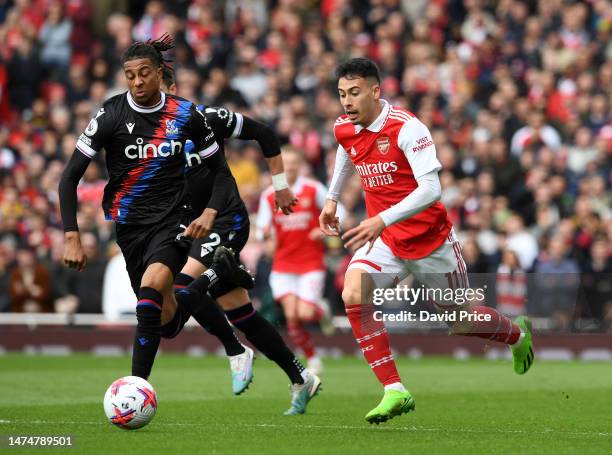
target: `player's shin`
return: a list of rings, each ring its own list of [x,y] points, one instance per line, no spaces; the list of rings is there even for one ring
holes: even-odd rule
[[[245,352],[244,346],[240,343],[222,311],[209,295],[205,293],[201,298],[198,306],[193,313],[194,319],[211,334],[218,338],[223,345],[227,355],[232,356],[238,355]]]
[[[163,301],[162,295],[155,289],[148,287],[141,287],[139,291],[139,298],[136,309],[137,319],[137,325],[135,338],[133,347],[132,368],[132,375],[146,379],[149,377],[160,342],[161,332],[161,312]]]
[[[232,324],[244,333],[247,339],[261,352],[281,367],[294,385],[304,383],[303,375],[304,367],[287,346],[277,330],[253,308],[250,302],[240,307],[235,309],[225,311],[227,317]]]
[[[474,315],[473,320],[465,321],[459,321],[451,327],[451,334],[477,337],[510,345],[514,345],[521,340],[521,331],[520,327],[507,317],[492,308],[484,306],[472,306],[468,311]]]
[[[390,348],[390,341],[385,327],[382,321],[377,321],[374,317],[374,306],[370,304],[355,304],[351,305],[346,305],[346,313],[350,323],[356,340],[372,370],[381,384],[387,388],[396,389],[401,391],[405,390],[401,382]]]
[[[292,343],[301,350],[307,359],[314,357],[315,353],[314,345],[311,337],[308,331],[304,328],[299,320],[295,319],[287,320],[287,331]]]

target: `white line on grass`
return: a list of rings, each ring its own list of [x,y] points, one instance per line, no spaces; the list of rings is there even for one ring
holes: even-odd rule
[[[579,436],[595,436],[612,437],[612,433],[606,432],[574,432],[560,431],[549,429],[540,431],[524,430],[482,429],[437,428],[415,427],[405,427],[365,426],[335,425],[302,425],[296,426],[264,423],[260,424],[234,423],[234,426],[263,428],[322,429],[345,430],[391,431],[418,432],[461,432],[486,434],[491,433],[514,434],[538,434],[542,435],[557,434],[561,434]],[[55,424],[66,425],[106,425],[107,423],[103,421],[96,422],[78,421],[47,421],[43,420],[21,421],[0,420],[0,424],[22,424],[27,425],[32,424],[51,425]],[[212,426],[208,423],[157,423],[156,425],[164,426],[193,427]]]

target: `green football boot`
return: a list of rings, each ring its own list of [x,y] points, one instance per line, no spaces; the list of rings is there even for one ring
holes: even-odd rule
[[[379,424],[395,417],[415,410],[415,401],[411,394],[408,391],[402,392],[394,390],[386,390],[380,403],[365,416],[365,420],[370,423],[374,423]]]
[[[518,374],[524,374],[529,370],[533,363],[535,356],[534,357],[532,334],[532,325],[530,320],[525,316],[520,316],[514,321],[521,329],[524,334],[524,337],[521,343],[516,347],[511,347],[514,371]]]

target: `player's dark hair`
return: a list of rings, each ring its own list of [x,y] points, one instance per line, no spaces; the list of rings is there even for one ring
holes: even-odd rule
[[[157,67],[170,68],[169,62],[171,62],[163,56],[163,52],[171,49],[175,47],[174,41],[173,37],[168,34],[166,34],[155,40],[149,40],[145,42],[134,42],[123,54],[121,60],[122,64],[130,60],[142,58],[148,58]]]
[[[343,78],[350,79],[361,77],[362,78],[368,78],[375,79],[379,85],[381,81],[379,69],[376,64],[371,60],[366,58],[354,58],[344,62],[337,66],[335,73],[337,79]]]
[[[162,70],[162,80],[166,87],[169,88],[174,84],[176,83],[175,74],[174,69],[168,65],[164,65],[163,69]]]

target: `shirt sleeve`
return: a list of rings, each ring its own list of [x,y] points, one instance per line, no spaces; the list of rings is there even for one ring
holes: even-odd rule
[[[430,131],[423,123],[416,119],[414,119],[404,124],[398,135],[398,144],[400,148],[404,153],[412,169],[415,179],[432,171],[439,171],[442,167],[436,156],[436,149]]]
[[[217,137],[222,138],[239,137],[244,122],[244,118],[242,114],[236,113],[225,107],[206,107],[203,112],[204,112],[206,119]]]
[[[340,145],[338,145],[333,175],[327,195],[327,199],[336,201],[340,198],[340,193],[348,176],[352,173],[354,166],[350,159],[345,149]]]
[[[441,186],[436,169],[417,178],[418,187],[403,199],[386,210],[379,214],[386,226],[388,226],[415,215],[424,210],[440,199],[441,195]]]
[[[191,110],[191,117],[187,128],[189,139],[191,139],[194,145],[194,152],[198,153],[201,158],[204,159],[208,158],[215,154],[219,149],[219,145],[216,141],[215,135],[204,113],[197,109],[195,105],[192,105]]]
[[[107,112],[105,107],[102,107],[90,121],[85,129],[79,137],[76,144],[76,149],[84,155],[91,159],[103,148],[112,134],[113,126],[113,120],[110,112]]]

